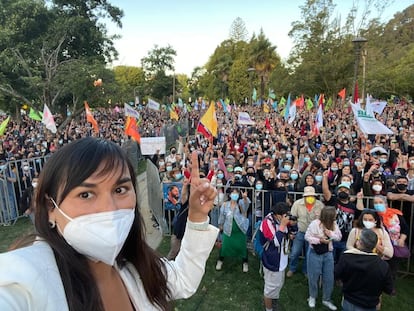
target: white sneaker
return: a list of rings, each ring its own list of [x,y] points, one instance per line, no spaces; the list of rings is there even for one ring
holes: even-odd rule
[[[224,261],[218,260],[216,264],[216,270],[218,271],[222,270],[223,262]]]
[[[331,310],[335,311],[336,309],[337,311],[337,307],[334,304],[329,301],[322,301],[322,304]]]
[[[313,297],[309,297],[308,300],[308,306],[311,308],[315,308],[316,302],[315,298]]]
[[[246,263],[243,263],[243,272],[246,273],[248,272],[248,263],[244,262]]]

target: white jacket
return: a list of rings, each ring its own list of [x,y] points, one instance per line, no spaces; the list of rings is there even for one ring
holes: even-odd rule
[[[37,241],[33,245],[6,253],[0,254],[0,310],[5,311],[13,310],[18,311],[28,310],[33,311],[61,311],[68,310],[65,293],[52,249],[45,241]],[[213,247],[219,230],[210,224],[207,231],[201,231],[192,229],[187,226],[182,242],[180,251],[175,261],[166,262],[168,285],[171,291],[173,299],[186,298],[194,294],[200,283],[205,270],[205,264]],[[160,310],[150,303],[145,293],[140,277],[132,264],[126,264],[119,272],[129,294],[131,300],[136,310]]]

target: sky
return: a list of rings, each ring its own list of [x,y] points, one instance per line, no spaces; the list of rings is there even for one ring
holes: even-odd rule
[[[190,75],[195,67],[205,65],[215,50],[224,40],[228,39],[232,22],[239,17],[245,22],[249,40],[253,33],[258,34],[262,28],[266,37],[276,47],[276,51],[283,60],[287,58],[292,47],[293,43],[288,34],[294,21],[300,20],[301,14],[300,6],[304,4],[306,0],[209,0],[205,1],[195,0],[108,0],[111,4],[121,8],[124,12],[121,29],[112,23],[106,24],[110,34],[119,34],[122,38],[115,40],[115,46],[119,54],[118,60],[113,62],[113,66],[123,65],[141,67],[141,59],[147,56],[154,46],[163,47],[170,45],[177,53],[175,60],[175,72]],[[381,16],[382,20],[387,21],[393,17],[395,13],[400,12],[412,4],[412,0],[394,0]],[[350,10],[352,3],[359,0],[334,0],[337,6],[333,15],[337,16],[341,11],[342,20]]]

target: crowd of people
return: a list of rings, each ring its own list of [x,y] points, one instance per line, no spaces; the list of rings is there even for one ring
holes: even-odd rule
[[[164,183],[183,183],[186,190],[190,183],[190,159],[193,152],[198,153],[199,177],[205,177],[217,191],[210,213],[210,223],[220,229],[220,252],[216,267],[218,271],[225,269],[225,257],[237,257],[241,259],[243,272],[248,272],[248,241],[252,238],[255,222],[265,220],[260,227],[267,239],[278,245],[290,244],[289,250],[282,255],[282,247],[273,259],[278,264],[264,265],[265,277],[264,301],[266,310],[276,309],[274,300],[278,300],[286,276],[291,277],[297,272],[301,261],[301,269],[309,284],[309,307],[315,308],[320,274],[323,292],[322,304],[331,310],[337,310],[330,298],[336,277],[344,286],[344,311],[348,303],[364,310],[379,309],[381,291],[396,294],[396,285],[389,290],[389,275],[394,283],[401,256],[397,257],[398,248],[407,248],[412,234],[409,226],[412,222],[412,203],[414,199],[414,134],[413,109],[410,104],[402,101],[385,108],[382,114],[375,117],[393,131],[394,135],[364,134],[346,107],[337,105],[324,113],[324,126],[314,131],[315,110],[299,109],[295,120],[289,124],[278,111],[264,113],[262,107],[232,106],[230,113],[217,108],[218,137],[205,137],[194,130],[205,110],[193,110],[180,114],[179,122],[170,120],[168,112],[142,109],[139,130],[142,136],[168,136],[165,153],[160,150],[150,158],[159,170],[160,180]],[[11,122],[0,146],[0,160],[9,161],[41,157],[54,153],[68,143],[87,136],[98,136],[120,145],[129,141],[123,130],[123,110],[101,109],[94,112],[101,131],[97,135],[82,115],[54,134],[49,133],[40,123],[23,116],[22,122]],[[341,270],[335,271],[344,255],[355,248],[364,253],[375,254],[390,267],[390,275],[386,272],[377,289],[371,293],[373,298],[369,305],[361,304],[358,299],[354,299]],[[174,219],[171,259],[175,258],[179,252],[185,222]],[[182,199],[174,195],[175,206],[167,208],[181,215],[188,215],[187,194]],[[248,112],[255,125],[241,125],[237,123],[239,111]],[[366,228],[376,233],[376,244],[371,249],[370,237],[362,238]],[[33,177],[37,177],[38,167],[28,167],[34,171]],[[276,204],[281,202],[286,203],[287,208]],[[64,120],[57,115],[57,123]]]

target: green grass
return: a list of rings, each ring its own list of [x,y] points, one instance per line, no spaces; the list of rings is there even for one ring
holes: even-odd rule
[[[229,311],[257,311],[264,310],[262,299],[263,291],[263,280],[259,274],[259,260],[251,254],[249,258],[249,273],[243,273],[241,261],[234,259],[225,259],[222,271],[214,271],[218,252],[215,248],[207,262],[205,275],[196,294],[189,299],[175,301],[175,311],[208,311],[212,310]],[[296,311],[309,310],[307,305],[308,289],[307,282],[302,274],[298,273],[291,278],[285,280],[285,284],[281,292],[280,302],[284,311]],[[414,304],[414,277],[400,277],[397,281],[397,297],[383,296],[382,311],[390,310],[401,311],[410,310]],[[14,226],[0,227],[0,252],[6,251],[11,243],[26,233],[32,232],[33,228],[28,218],[20,218]],[[165,237],[158,250],[165,256],[169,249],[170,237]],[[335,287],[333,298],[334,303],[339,307],[341,298],[340,288]],[[321,306],[321,294],[320,292],[315,311],[328,309]]]

